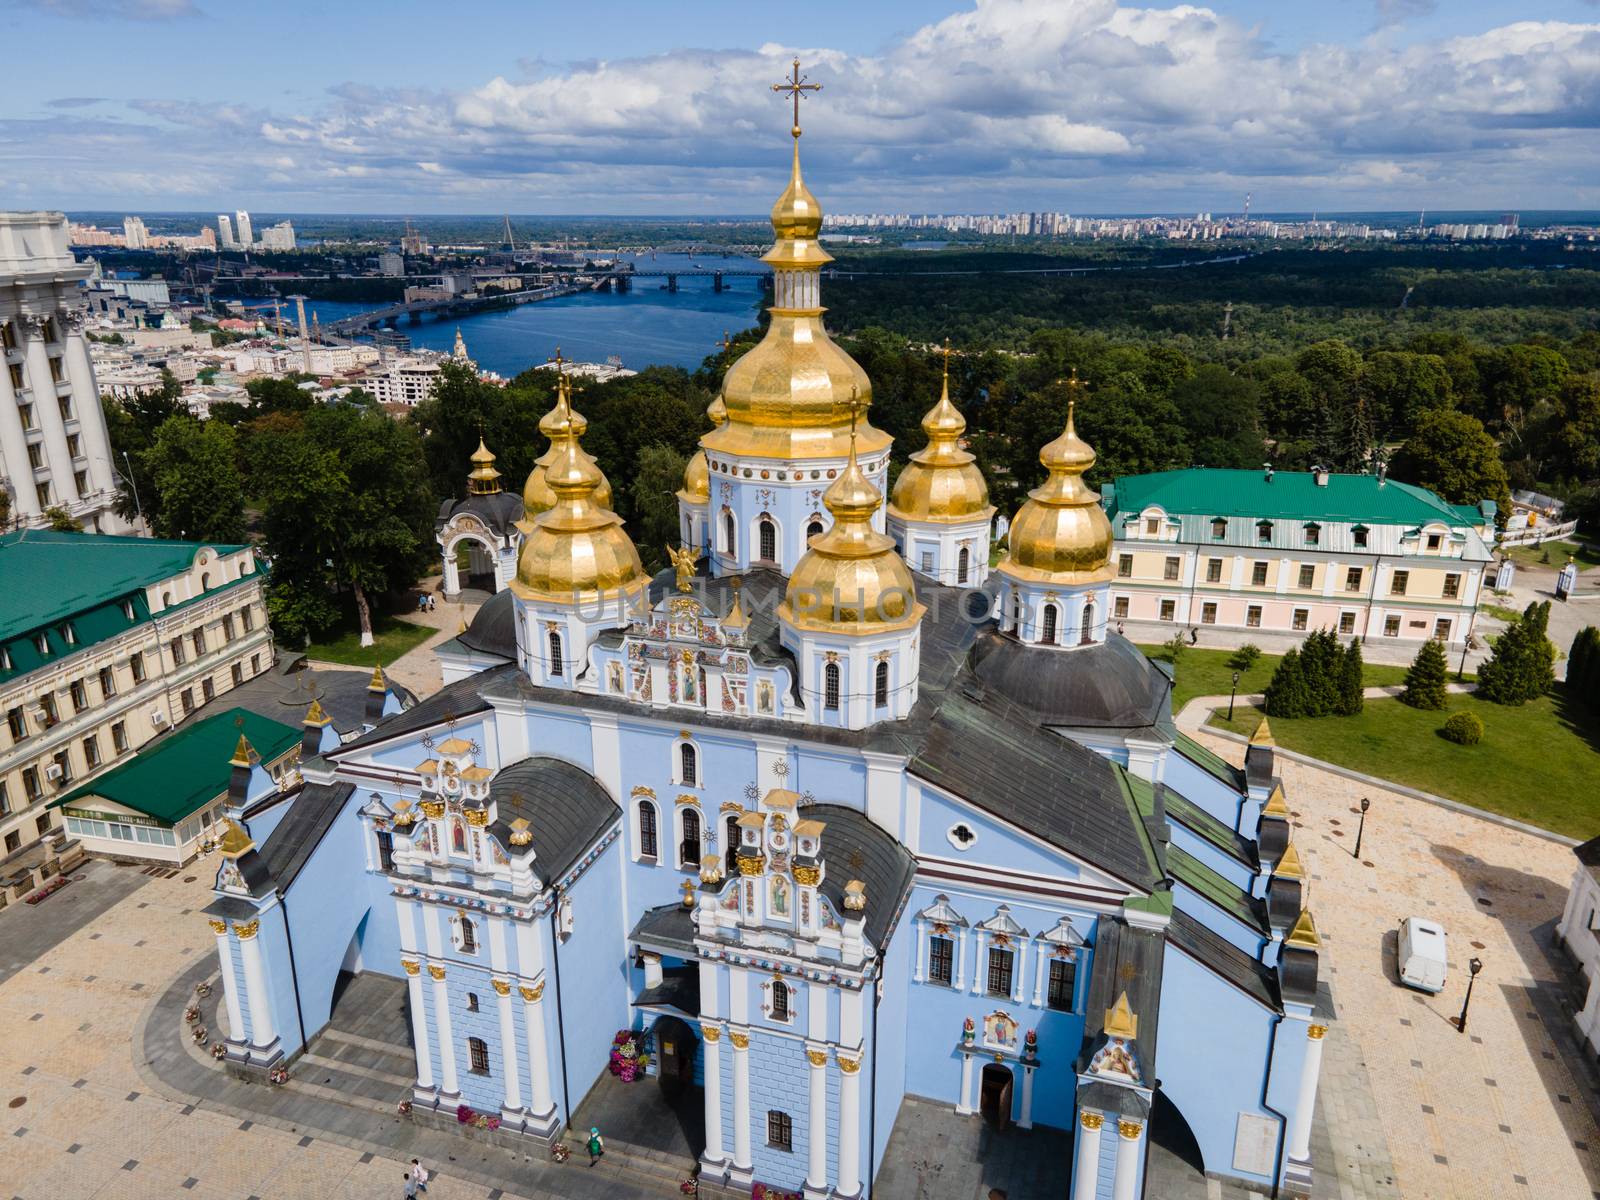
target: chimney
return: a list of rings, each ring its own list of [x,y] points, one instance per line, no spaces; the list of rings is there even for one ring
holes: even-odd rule
[[[1264,466],[1264,480],[1269,484],[1273,482],[1274,470],[1271,463],[1266,463]]]
[[[1387,467],[1386,462],[1380,462],[1377,469],[1378,486],[1383,487],[1386,481]]]
[[[1328,485],[1329,472],[1327,468],[1320,464],[1316,464],[1312,469],[1315,485],[1324,488]]]

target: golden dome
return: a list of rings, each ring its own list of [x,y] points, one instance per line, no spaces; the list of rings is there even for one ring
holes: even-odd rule
[[[925,448],[913,454],[895,483],[888,511],[891,516],[904,521],[963,523],[989,519],[996,509],[989,503],[987,485],[973,455],[960,447],[960,439],[967,423],[949,398],[948,383],[949,348],[947,343],[941,396],[937,404],[923,418],[922,427],[929,439]]]
[[[703,436],[701,446],[709,452],[783,460],[843,458],[850,448],[851,396],[858,396],[864,413],[871,401],[871,382],[862,368],[831,340],[823,324],[820,302],[820,267],[833,260],[814,241],[822,220],[821,208],[801,177],[797,126],[790,181],[771,213],[776,242],[762,260],[773,266],[775,296],[769,326],[761,342],[738,359],[726,372],[723,391],[729,423]],[[858,449],[867,455],[889,447],[890,436],[862,422],[858,432]]]
[[[823,502],[835,519],[829,529],[813,539],[791,575],[777,615],[796,628],[841,633],[863,633],[910,628],[919,621],[925,609],[916,599],[914,577],[889,537],[873,529],[871,521],[883,498],[861,469],[852,444],[846,469],[824,492]]]
[[[700,504],[709,501],[709,468],[704,450],[697,450],[686,465],[683,488],[678,494],[679,498],[687,503]],[[722,397],[719,393],[707,408],[706,414],[716,429],[728,423],[727,410]]]
[[[1041,449],[1040,460],[1049,473],[1047,479],[1029,495],[1010,525],[1008,552],[995,569],[1019,581],[1079,585],[1109,581],[1113,576],[1110,560],[1114,532],[1099,502],[1099,494],[1084,484],[1082,476],[1095,462],[1095,452],[1076,434],[1074,418],[1075,396],[1070,402],[1064,433]],[[1075,394],[1078,385],[1075,374],[1071,383]]]
[[[546,451],[538,458],[524,485],[523,498],[525,516],[522,524],[525,532],[532,527],[533,518],[556,504],[556,495],[547,482],[547,468],[554,462],[566,440],[580,440],[588,428],[587,419],[571,406],[571,391],[569,378],[563,373],[558,379],[556,404],[539,422],[539,430],[551,442]],[[613,494],[611,486],[593,458],[580,448],[580,452],[595,469],[599,477],[599,484],[594,494],[594,502],[608,509],[612,507]]]
[[[537,516],[522,542],[513,589],[524,599],[587,604],[640,595],[647,583],[638,551],[623,528],[621,518],[596,502],[601,475],[574,435],[561,441],[555,459],[546,467],[544,480],[556,497],[555,503]]]
[[[468,476],[470,493],[476,495],[498,494],[502,490],[500,483],[501,474],[493,465],[496,460],[494,454],[488,450],[480,434],[480,445],[470,458],[473,468]]]

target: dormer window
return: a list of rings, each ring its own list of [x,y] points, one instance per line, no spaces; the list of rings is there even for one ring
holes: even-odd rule
[[[1308,546],[1318,546],[1320,543],[1320,525],[1313,522],[1305,524],[1304,528],[1305,544]]]
[[[1148,536],[1156,537],[1160,535],[1161,529],[1161,522],[1159,518],[1155,517],[1148,517],[1145,522],[1145,531]]]
[[[63,640],[67,646],[77,645],[77,640],[74,626],[70,621],[63,624],[60,628]]]
[[[1271,521],[1264,520],[1257,523],[1256,527],[1258,542],[1270,542],[1273,534],[1273,525]]]
[[[136,611],[133,599],[125,599],[122,604],[122,608],[125,619],[131,622],[136,619]]]
[[[1442,535],[1438,533],[1430,533],[1426,535],[1426,548],[1431,551],[1436,551],[1440,549],[1442,544]]]
[[[35,635],[35,644],[38,651],[41,655],[47,656],[52,653],[47,633],[41,632]]]
[[[1368,537],[1369,531],[1366,527],[1357,525],[1352,529],[1353,545],[1358,548],[1366,548],[1368,545]]]
[[[1221,539],[1226,537],[1227,531],[1227,523],[1226,519],[1220,518],[1213,518],[1211,522],[1211,534],[1214,539]]]

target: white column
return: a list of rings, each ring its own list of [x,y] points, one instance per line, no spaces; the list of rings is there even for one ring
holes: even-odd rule
[[[504,1095],[504,1109],[508,1112],[514,1112],[522,1108],[514,1017],[510,995],[511,983],[495,978],[492,983],[497,996],[501,1049],[502,1068],[505,1076]]]
[[[1101,1113],[1085,1111],[1080,1116],[1081,1129],[1076,1152],[1072,1200],[1095,1200],[1101,1144],[1102,1128],[1104,1119]]]
[[[445,967],[438,964],[429,964],[427,969],[433,981],[434,1020],[439,1040],[441,1061],[441,1095],[455,1097],[460,1095],[456,1068]]]
[[[748,1172],[752,1167],[750,1106],[749,1056],[748,1052],[749,1036],[747,1031],[730,1031],[730,1040],[734,1047],[733,1067],[734,1143],[734,1168]]]
[[[916,953],[913,982],[921,982],[925,977],[926,968],[925,964],[928,939],[927,932],[924,928],[921,921],[913,921],[912,930],[916,940]]]
[[[1019,1126],[1024,1129],[1032,1129],[1031,1113],[1035,1067],[1023,1066],[1023,1080]]]
[[[219,919],[211,919],[209,923],[216,939],[222,983],[229,1024],[229,1040],[240,1043],[246,1042],[246,1032],[237,990],[237,983],[232,961],[227,922]]]
[[[82,446],[89,460],[88,470],[92,486],[97,491],[111,491],[115,486],[110,457],[111,452],[105,420],[99,401],[97,384],[83,331],[85,316],[80,310],[57,315],[63,334],[65,347],[64,356],[68,376],[71,381]]]
[[[64,424],[60,410],[57,389],[50,372],[48,347],[43,334],[43,316],[22,323],[27,336],[27,377],[33,399],[34,415],[37,426],[44,431],[48,465],[52,479],[52,503],[66,507],[78,499],[73,477],[72,461],[68,449]]]
[[[12,518],[28,515],[38,511],[33,482],[33,472],[27,456],[26,437],[17,408],[18,401],[10,379],[9,360],[4,351],[0,349],[0,451],[6,472],[11,480],[15,493],[12,506]],[[13,328],[18,338],[22,337],[22,321],[15,320]]]
[[[542,1015],[542,996],[545,985],[542,981],[532,987],[520,986],[519,993],[524,1002],[524,1021],[527,1040],[530,1078],[530,1112],[534,1117],[548,1118],[554,1111],[548,1057],[548,1045]]]
[[[249,1003],[250,1023],[250,1044],[256,1047],[267,1047],[277,1038],[263,962],[258,939],[259,917],[242,924],[236,922],[232,928],[239,938]]]
[[[839,1162],[837,1196],[844,1200],[857,1196],[861,1193],[860,1102],[860,1059],[840,1056],[838,1060],[842,1074],[841,1081],[839,1127]]]
[[[987,943],[987,931],[979,929],[976,933],[974,963],[974,976],[971,989],[972,993],[977,994],[982,992],[987,980],[987,966],[984,956]]]
[[[1043,1007],[1043,988],[1047,973],[1046,960],[1046,943],[1041,940],[1037,947],[1035,969],[1035,985],[1033,991],[1032,1003],[1034,1007]]]
[[[808,1166],[806,1181],[806,1193],[827,1194],[827,1088],[826,1071],[827,1053],[825,1049],[808,1047],[806,1053],[810,1066],[809,1075]]]
[[[724,1158],[722,1131],[722,1108],[720,1062],[720,1044],[721,1030],[718,1025],[701,1025],[704,1042],[704,1061],[705,1147],[703,1161],[706,1165],[715,1167],[723,1164]]]
[[[1310,1159],[1310,1139],[1326,1026],[1318,1024],[1310,1024],[1307,1031],[1308,1040],[1301,1074],[1296,1108],[1291,1126],[1289,1145],[1289,1158],[1304,1162]]]
[[[442,555],[444,592],[446,596],[456,596],[460,591],[458,567],[456,560],[454,548],[447,545]]]
[[[973,1113],[974,1109],[970,1101],[974,1074],[973,1061],[973,1055],[969,1053],[962,1053],[962,1063],[960,1089],[956,1106],[956,1113],[963,1115],[969,1115]]]
[[[422,984],[420,976],[421,967],[419,962],[402,958],[402,966],[407,976],[408,994],[417,1067],[416,1088],[421,1089],[431,1089],[433,1085],[431,1066],[431,1055]]]
[[[1138,1176],[1140,1161],[1140,1138],[1143,1128],[1138,1122],[1118,1121],[1118,1135],[1113,1193],[1113,1200],[1136,1200],[1138,1193]]]

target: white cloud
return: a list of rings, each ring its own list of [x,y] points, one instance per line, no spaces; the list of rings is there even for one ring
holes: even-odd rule
[[[1383,38],[1277,54],[1250,29],[1205,7],[1131,8],[1110,0],[976,0],[975,6],[920,29],[873,57],[773,44],[754,51],[677,50],[644,58],[565,65],[528,63],[529,78],[495,78],[458,92],[335,86],[322,107],[298,112],[156,99],[135,102],[126,121],[56,113],[36,128],[23,119],[0,123],[0,138],[63,190],[103,196],[108,149],[178,204],[192,185],[197,206],[243,195],[284,208],[443,208],[483,194],[512,211],[764,211],[780,179],[787,155],[788,104],[769,90],[796,52],[823,91],[802,103],[807,171],[827,207],[994,208],[1215,207],[1254,189],[1258,209],[1402,204],[1600,206],[1600,191],[1586,150],[1600,121],[1600,24],[1525,21],[1437,41],[1388,46]]]

